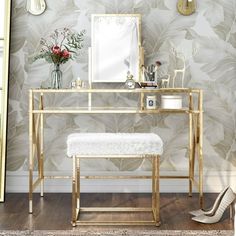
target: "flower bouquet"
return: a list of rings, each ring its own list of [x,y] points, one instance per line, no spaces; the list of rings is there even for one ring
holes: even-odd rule
[[[62,29],[57,29],[47,38],[41,38],[40,43],[41,49],[39,54],[34,57],[34,61],[41,59],[45,59],[49,63],[54,64],[54,68],[51,73],[51,88],[56,89],[62,88],[62,72],[60,69],[60,65],[66,63],[67,61],[75,59],[79,50],[82,49],[83,45],[82,43],[84,39],[85,30],[81,31],[82,32],[77,33],[70,31],[67,27]]]

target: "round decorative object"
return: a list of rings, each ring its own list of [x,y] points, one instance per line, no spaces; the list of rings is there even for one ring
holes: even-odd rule
[[[179,13],[186,16],[193,14],[196,10],[196,5],[195,0],[178,0],[177,7]]]
[[[128,78],[125,83],[126,88],[130,89],[134,89],[135,87],[135,82],[132,78]]]

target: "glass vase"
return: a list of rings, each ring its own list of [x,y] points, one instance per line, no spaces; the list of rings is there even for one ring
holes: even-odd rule
[[[51,89],[61,89],[62,87],[62,71],[60,69],[60,64],[54,64],[54,67],[52,71],[51,72]]]

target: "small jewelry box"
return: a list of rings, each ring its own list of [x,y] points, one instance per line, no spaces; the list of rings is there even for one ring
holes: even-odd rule
[[[182,96],[176,95],[162,95],[161,98],[161,105],[162,109],[181,109],[182,107]]]

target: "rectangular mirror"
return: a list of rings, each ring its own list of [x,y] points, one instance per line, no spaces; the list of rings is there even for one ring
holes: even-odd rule
[[[10,17],[11,1],[4,0],[6,1],[0,1],[0,8],[2,12],[1,16],[0,27],[0,84],[0,122],[1,120],[0,127],[0,202],[4,202],[5,190],[5,172],[6,150],[6,134],[7,128],[6,130],[7,124],[7,107],[8,89],[9,59],[10,25]]]
[[[135,81],[140,82],[140,72],[141,28],[141,15],[137,14],[99,14],[97,15],[92,15],[92,39],[91,43],[92,47],[91,52],[91,82],[125,82],[128,70],[133,76]]]

